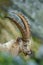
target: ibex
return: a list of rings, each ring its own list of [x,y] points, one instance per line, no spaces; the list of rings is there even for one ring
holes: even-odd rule
[[[28,55],[32,53],[31,52],[30,47],[29,48],[28,50],[27,44],[30,44],[29,46],[31,46],[30,42],[30,36],[31,38],[30,33],[30,28],[27,21],[23,15],[21,14],[15,14],[18,15],[20,17],[24,25],[24,28],[22,28],[22,27],[17,21],[12,18],[8,16],[4,17],[9,19],[16,24],[20,30],[22,34],[22,38],[18,37],[17,40],[12,40],[4,44],[0,44],[0,51],[3,51],[8,52],[15,56],[16,56],[21,52],[22,52]]]

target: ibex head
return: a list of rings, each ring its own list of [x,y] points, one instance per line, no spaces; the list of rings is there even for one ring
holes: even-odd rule
[[[20,38],[18,38],[15,42],[11,43],[11,47],[10,47],[9,51],[12,55],[17,56],[18,54],[22,52],[26,55],[31,55],[32,53],[30,46],[32,46],[27,44],[29,44],[28,40],[27,42],[24,41]],[[31,42],[30,41],[30,43],[31,43]],[[27,45],[28,45],[28,46],[27,47]]]
[[[18,53],[17,51],[17,54],[21,51],[26,54],[31,54],[30,48],[30,46],[28,50],[27,45],[28,43],[29,45],[30,35],[30,28],[27,21],[23,15],[21,14],[15,14],[18,15],[20,17],[24,25],[24,28],[22,28],[22,27],[17,21],[12,18],[8,16],[5,18],[8,18],[14,22],[18,27],[20,30],[22,34],[22,38],[20,38],[18,37],[15,43],[14,42],[14,46],[13,44],[12,47],[17,46],[12,50],[16,50],[17,49]],[[14,53],[16,53],[15,51]],[[16,47],[17,47],[17,48],[16,48]]]

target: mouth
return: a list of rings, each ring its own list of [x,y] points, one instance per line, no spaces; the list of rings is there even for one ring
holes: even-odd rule
[[[32,53],[32,51],[27,51],[27,55],[31,55]]]
[[[31,57],[35,56],[34,55],[34,53],[31,49],[30,51],[26,51],[25,54],[24,52],[25,56],[27,55]]]

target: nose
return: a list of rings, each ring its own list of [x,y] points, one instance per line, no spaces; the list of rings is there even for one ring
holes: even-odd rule
[[[32,53],[32,51],[27,51],[27,55],[31,55]]]
[[[31,51],[27,51],[27,55],[32,56],[30,57],[34,57],[34,51],[30,50]]]

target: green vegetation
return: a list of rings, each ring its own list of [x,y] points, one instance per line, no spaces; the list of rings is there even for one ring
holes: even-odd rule
[[[16,19],[15,15],[13,14],[18,13],[22,13],[26,16],[26,20],[27,19],[30,26],[31,34],[32,38],[31,42],[32,40],[31,44],[32,43],[31,49],[32,49],[34,55],[30,56],[26,56],[22,53],[18,55],[20,56],[14,57],[13,57],[7,53],[3,52],[4,53],[0,52],[0,65],[43,65],[43,1],[41,0],[0,0],[0,43],[3,43],[8,41],[12,39],[17,39],[18,35],[20,37],[22,37],[21,33],[17,26],[10,20],[6,18],[3,17],[6,16],[10,16],[15,18]],[[21,23],[21,22],[19,19],[18,21]]]

